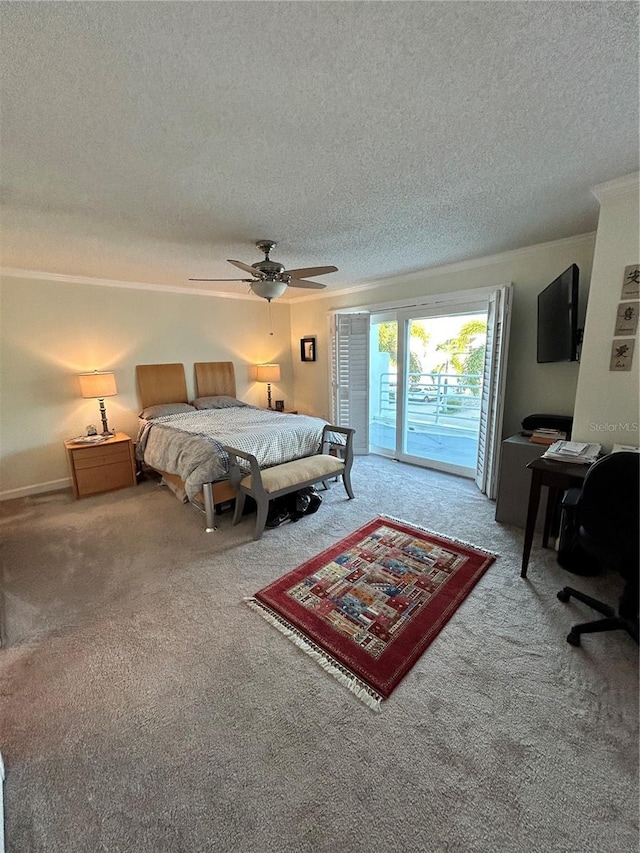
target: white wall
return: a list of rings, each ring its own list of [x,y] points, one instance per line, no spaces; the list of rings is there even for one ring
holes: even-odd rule
[[[503,435],[507,436],[519,431],[523,417],[532,413],[573,414],[579,367],[577,363],[536,364],[537,294],[571,264],[576,263],[580,270],[581,317],[583,317],[589,289],[595,234],[588,234],[505,253],[500,255],[394,278],[351,293],[292,303],[291,318],[295,403],[300,410],[326,417],[330,415],[327,312],[331,310],[383,304],[430,294],[446,293],[509,283],[513,284],[513,310],[509,351]],[[301,337],[317,336],[318,361],[313,364],[301,363],[296,351]]]
[[[104,400],[110,427],[136,436],[139,406],[135,384],[135,364],[183,362],[190,397],[194,396],[193,362],[231,360],[235,365],[238,396],[251,403],[266,406],[266,386],[251,380],[251,365],[272,360],[282,365],[282,382],[273,386],[273,398],[284,398],[289,405],[293,400],[289,310],[286,304],[272,303],[273,337],[270,333],[268,302],[257,298],[235,299],[67,283],[5,276],[0,285],[0,498],[15,497],[48,488],[61,488],[69,482],[63,440],[82,433],[88,423],[100,425],[98,402],[80,398],[77,373],[97,369],[115,370],[119,395]]]
[[[614,372],[609,370],[612,340],[617,307],[620,302],[624,268],[640,261],[639,228],[639,182],[637,173],[596,187],[593,191],[601,205],[594,257],[591,288],[576,399],[574,433],[575,440],[599,442],[607,452],[614,443],[638,446],[640,362],[640,340],[637,333],[631,372]]]
[[[584,235],[476,260],[377,282],[349,293],[290,303],[272,302],[274,336],[270,336],[267,302],[65,283],[7,276],[0,283],[0,499],[67,484],[68,475],[62,441],[99,420],[97,402],[80,399],[76,373],[94,369],[115,369],[120,393],[106,402],[110,426],[136,435],[138,406],[134,372],[136,363],[183,362],[189,391],[193,395],[193,361],[231,360],[235,363],[239,397],[264,406],[265,388],[251,380],[251,364],[275,360],[282,365],[282,382],[272,388],[274,398],[285,398],[287,407],[329,418],[328,310],[370,305],[375,306],[423,295],[514,283],[514,298],[505,405],[504,436],[518,432],[522,418],[537,411],[573,415],[575,403],[581,434],[590,422],[637,422],[638,352],[630,375],[608,373],[609,332],[599,332],[599,318],[606,315],[612,323],[624,266],[638,261],[638,213],[637,200],[610,197],[603,205],[597,240],[598,281],[596,294],[590,303],[581,364],[536,364],[537,293],[573,262],[580,267],[581,301],[584,305],[589,287],[596,234]],[[311,336],[317,337],[317,362],[300,361],[299,339]],[[609,442],[637,443],[630,434],[609,437]]]

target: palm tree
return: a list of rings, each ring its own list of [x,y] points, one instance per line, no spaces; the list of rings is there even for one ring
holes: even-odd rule
[[[397,366],[398,323],[394,321],[380,323],[378,329],[378,351],[389,353],[391,365]],[[410,326],[409,333],[410,338],[417,338],[426,346],[430,338],[430,334],[416,321],[412,321]],[[415,375],[419,377],[422,372],[422,367],[419,359],[415,352],[410,349],[409,362],[409,372],[410,376]]]
[[[484,361],[485,343],[472,347],[473,340],[481,335],[486,335],[486,321],[480,320],[472,320],[462,325],[457,336],[449,339],[437,345],[436,349],[446,354],[446,361],[434,367],[434,373],[448,374],[451,370],[458,374],[473,374],[467,377],[465,384],[470,388],[473,395],[478,396],[480,385],[479,373],[480,375]],[[460,404],[462,400],[452,400],[447,403],[448,409]],[[444,377],[444,385],[448,386],[448,378]],[[447,391],[445,386],[444,393],[446,399]]]
[[[447,357],[445,362],[435,367],[433,372],[448,373],[450,368],[458,374],[469,372],[466,367],[473,356],[477,364],[477,354],[480,349],[484,354],[484,344],[474,348],[470,347],[474,338],[482,334],[486,334],[486,322],[479,320],[470,320],[462,326],[457,336],[449,339],[438,345],[436,349],[445,353]]]

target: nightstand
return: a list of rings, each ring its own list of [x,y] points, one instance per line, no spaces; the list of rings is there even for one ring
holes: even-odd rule
[[[75,497],[80,498],[136,485],[136,473],[132,438],[126,434],[118,432],[112,437],[95,445],[77,444],[72,441],[65,441],[67,456]]]

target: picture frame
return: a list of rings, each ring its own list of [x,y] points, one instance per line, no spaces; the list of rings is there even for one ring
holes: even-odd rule
[[[640,264],[632,264],[625,267],[624,271],[622,288],[621,293],[621,299],[626,300],[637,299],[640,295]]]
[[[619,302],[617,310],[614,331],[614,337],[620,336],[631,335],[635,336],[638,326],[638,319],[640,302],[636,301],[631,301],[627,302]]]
[[[301,362],[316,362],[316,341],[315,337],[300,338],[300,344]]]
[[[626,339],[616,339],[612,341],[610,364],[609,371],[615,371],[625,372],[631,370],[635,340],[631,337]]]

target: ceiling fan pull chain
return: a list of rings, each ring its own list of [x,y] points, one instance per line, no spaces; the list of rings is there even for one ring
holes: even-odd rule
[[[268,300],[269,320],[269,326],[270,330],[269,335],[273,337],[272,316],[272,309],[271,300]]]

